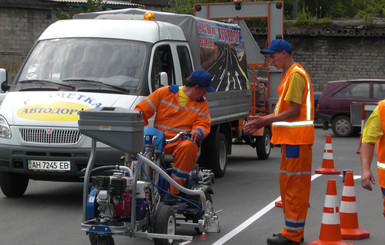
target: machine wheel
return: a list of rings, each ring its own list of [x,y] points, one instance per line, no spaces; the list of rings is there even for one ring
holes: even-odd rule
[[[227,143],[225,135],[222,133],[218,133],[217,138],[216,136],[215,144],[211,147],[214,147],[207,153],[208,159],[208,164],[210,168],[212,168],[216,178],[220,178],[224,176],[226,171],[227,163]]]
[[[10,197],[18,197],[22,196],[25,192],[27,188],[29,182],[29,178],[26,176],[22,174],[11,173],[5,172],[0,172],[0,185],[1,189],[5,196]]]
[[[175,235],[176,229],[176,220],[174,211],[170,206],[166,205],[160,205],[158,209],[155,214],[154,225],[154,232],[162,234]],[[173,239],[154,239],[154,244],[157,245],[171,245],[175,242],[174,241]]]
[[[271,144],[270,139],[271,141],[271,135],[270,130],[267,126],[264,130],[263,136],[260,136],[256,137],[256,152],[260,160],[264,160],[268,159],[271,151]]]
[[[332,130],[335,135],[339,137],[347,137],[352,135],[354,131],[354,128],[350,122],[350,118],[348,116],[344,115],[340,115],[336,117],[335,117],[332,122]]]
[[[91,245],[115,245],[115,243],[113,237],[110,235],[100,235],[93,233],[89,233],[89,238]]]

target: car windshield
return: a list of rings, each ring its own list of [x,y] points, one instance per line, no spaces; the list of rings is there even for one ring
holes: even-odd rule
[[[95,82],[98,82],[102,88],[117,88],[121,88],[120,92],[125,91],[132,93],[137,87],[143,73],[146,54],[146,44],[132,41],[111,39],[81,38],[73,38],[71,39],[63,39],[45,40],[38,43],[29,57],[14,87],[15,90],[36,90],[43,89],[42,82],[60,85],[56,88],[63,90],[87,90],[87,81],[90,81],[90,88],[95,87]],[[32,82],[26,83],[29,80]],[[35,83],[33,81],[40,81]]]

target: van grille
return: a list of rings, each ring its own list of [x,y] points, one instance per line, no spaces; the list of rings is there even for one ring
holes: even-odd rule
[[[78,130],[74,129],[58,129],[38,128],[34,129],[26,128],[21,128],[19,129],[21,137],[24,142],[33,143],[57,144],[75,144],[79,141],[81,134]]]

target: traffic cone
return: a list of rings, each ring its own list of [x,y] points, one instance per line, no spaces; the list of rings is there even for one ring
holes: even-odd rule
[[[278,201],[275,202],[275,207],[282,207],[282,200],[280,200]],[[308,203],[308,207],[310,207],[310,203]]]
[[[280,201],[276,201],[275,204],[276,207],[282,207],[282,200],[278,200]]]
[[[352,244],[342,240],[341,231],[339,212],[337,204],[338,203],[337,199],[336,180],[334,179],[329,179],[326,194],[324,205],[322,220],[319,238],[320,239],[307,244],[310,245],[347,245]]]
[[[324,150],[323,157],[322,168],[317,169],[316,168],[315,173],[322,174],[339,174],[342,173],[338,170],[334,168],[333,152],[332,147],[331,136],[329,135],[327,135]]]
[[[370,233],[364,230],[359,228],[358,221],[356,200],[354,186],[353,172],[349,171],[350,172],[346,172],[345,179],[341,201],[340,210],[341,232],[343,239],[347,239],[358,240],[368,238],[370,237]]]

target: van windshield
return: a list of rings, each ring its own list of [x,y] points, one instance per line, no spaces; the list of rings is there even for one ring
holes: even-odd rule
[[[101,88],[121,88],[120,92],[125,91],[132,93],[137,87],[141,78],[144,68],[144,63],[146,55],[146,44],[132,41],[112,39],[78,38],[66,39],[43,40],[38,43],[30,55],[14,87],[15,90],[39,90],[42,86],[42,82],[50,83],[58,85],[62,84],[64,86],[55,86],[61,90],[91,91],[98,83]],[[31,82],[25,83],[30,80]]]

